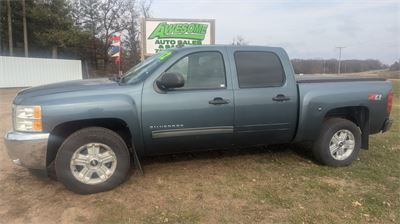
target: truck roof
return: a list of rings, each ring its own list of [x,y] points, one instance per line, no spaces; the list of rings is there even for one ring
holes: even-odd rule
[[[281,47],[264,46],[258,45],[237,45],[219,44],[216,44],[212,45],[186,45],[182,47],[177,47],[172,49],[177,50],[183,49],[182,50],[201,48],[208,48],[212,49],[213,48],[217,49],[226,48],[242,49],[257,50],[261,49],[268,50],[285,50]]]

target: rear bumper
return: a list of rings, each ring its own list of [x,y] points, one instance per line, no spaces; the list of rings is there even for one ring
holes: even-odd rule
[[[386,119],[382,128],[382,133],[386,132],[386,131],[390,130],[391,127],[393,123],[393,120],[389,119]]]
[[[16,164],[28,168],[33,169],[46,170],[46,158],[49,135],[48,133],[32,133],[12,132],[8,132],[5,136],[5,142],[8,154],[12,161]]]

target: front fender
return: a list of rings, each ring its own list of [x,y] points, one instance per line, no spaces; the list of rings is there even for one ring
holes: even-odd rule
[[[42,106],[43,128],[44,132],[51,133],[54,128],[64,123],[92,119],[107,119],[112,118],[119,119],[125,122],[130,130],[132,138],[132,146],[133,144],[140,155],[143,149],[143,145],[141,133],[140,110],[141,99],[140,95],[136,97],[126,94],[105,94],[103,95],[96,95],[69,97],[57,100],[51,100],[41,104]]]

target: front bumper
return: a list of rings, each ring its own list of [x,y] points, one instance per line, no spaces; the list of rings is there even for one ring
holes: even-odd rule
[[[49,135],[48,133],[32,133],[12,132],[8,132],[5,136],[5,142],[8,154],[14,163],[21,166],[32,169],[46,170],[46,163],[47,147],[48,143]]]
[[[386,119],[382,128],[382,133],[386,132],[386,131],[390,130],[391,127],[393,123],[393,120],[389,119]]]

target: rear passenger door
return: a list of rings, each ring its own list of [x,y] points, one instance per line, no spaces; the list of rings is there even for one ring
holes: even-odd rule
[[[294,80],[292,68],[290,64],[283,64],[281,58],[285,58],[284,63],[290,63],[285,52],[275,48],[261,50],[249,47],[249,49],[243,48],[232,49],[231,53],[233,65],[232,70],[236,73],[234,83],[234,99],[235,104],[234,127],[235,143],[242,145],[279,143],[290,142],[294,136],[297,120],[297,88]]]

